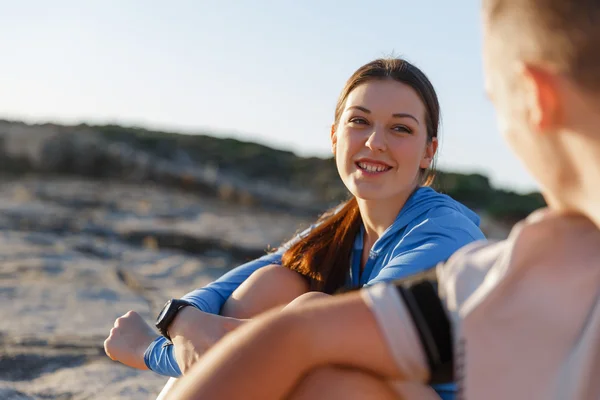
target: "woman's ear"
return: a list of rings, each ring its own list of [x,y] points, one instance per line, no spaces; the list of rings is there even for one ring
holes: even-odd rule
[[[335,156],[336,151],[337,137],[336,132],[336,128],[335,124],[332,124],[331,127],[331,137],[332,151]]]
[[[426,143],[426,147],[422,158],[420,164],[420,169],[426,169],[430,167],[437,151],[438,145],[438,139],[434,137]]]

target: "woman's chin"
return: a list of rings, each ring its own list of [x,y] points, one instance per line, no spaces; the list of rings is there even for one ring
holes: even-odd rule
[[[376,182],[359,179],[349,181],[347,187],[352,194],[356,197],[362,199],[368,200],[381,199],[390,196],[390,184],[385,182]]]
[[[403,193],[398,191],[390,192],[388,185],[376,185],[361,184],[357,185],[354,185],[350,188],[350,192],[354,195],[354,197],[360,200],[365,201],[379,202],[384,201],[390,201],[394,199],[398,199],[398,201],[405,201]]]
[[[370,190],[362,189],[358,190],[352,191],[352,194],[358,199],[365,201],[379,201],[384,200],[390,197],[389,195],[380,190]]]

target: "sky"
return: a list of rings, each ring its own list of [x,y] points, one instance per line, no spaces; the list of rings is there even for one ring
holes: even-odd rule
[[[445,0],[377,0],[367,1],[305,0],[160,1],[150,0],[38,0],[0,1],[0,118],[34,122],[81,123],[114,123],[193,134],[209,131],[217,135],[258,142],[305,156],[331,156],[329,133],[337,98],[348,77],[362,65],[378,57],[397,56],[410,60],[427,74],[438,92],[442,113],[441,142],[438,161],[440,169],[488,175],[495,186],[522,192],[539,189],[497,131],[494,109],[484,93],[481,54],[481,30],[478,0],[449,1]]]

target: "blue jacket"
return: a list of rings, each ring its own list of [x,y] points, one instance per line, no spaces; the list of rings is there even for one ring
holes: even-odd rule
[[[438,193],[429,187],[421,187],[408,200],[393,223],[373,245],[363,272],[359,275],[360,259],[362,254],[364,227],[360,231],[355,240],[351,264],[349,270],[348,283],[353,287],[359,287],[410,276],[434,267],[451,256],[456,250],[473,241],[486,239],[479,228],[480,219],[474,212],[448,196]],[[232,293],[256,270],[269,264],[281,264],[281,256],[290,244],[281,247],[278,251],[242,265],[230,271],[214,282],[205,287],[189,293],[183,297],[204,312],[218,314],[221,308]],[[150,345],[145,354],[145,361],[148,368],[162,375],[178,377],[181,373],[174,356],[173,348],[161,335]]]

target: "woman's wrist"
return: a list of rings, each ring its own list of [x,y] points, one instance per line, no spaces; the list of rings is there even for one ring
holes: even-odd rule
[[[179,311],[167,329],[169,336],[172,338],[176,336],[185,335],[190,319],[194,313],[194,311],[199,311],[193,307],[189,306],[185,307]]]

